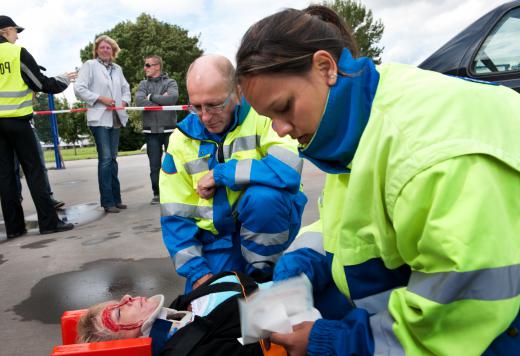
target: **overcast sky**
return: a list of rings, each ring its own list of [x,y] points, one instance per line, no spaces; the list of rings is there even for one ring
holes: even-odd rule
[[[39,64],[47,68],[47,75],[52,76],[81,66],[79,53],[81,48],[94,39],[95,35],[111,28],[121,21],[134,21],[138,15],[144,12],[152,15],[162,21],[178,25],[189,31],[190,35],[200,35],[202,49],[207,53],[219,53],[233,59],[241,37],[250,25],[260,19],[281,9],[291,7],[301,9],[312,3],[321,1],[297,0],[136,0],[123,1],[91,0],[21,0],[17,1],[2,1],[1,14],[11,16],[18,25],[27,28],[20,35],[17,43],[27,48]],[[508,0],[360,0],[366,7],[372,10],[375,19],[381,19],[385,27],[381,45],[385,48],[382,56],[383,62],[393,61],[412,64],[418,64],[453,36],[484,14]],[[68,99],[74,98],[70,87],[66,92]]]

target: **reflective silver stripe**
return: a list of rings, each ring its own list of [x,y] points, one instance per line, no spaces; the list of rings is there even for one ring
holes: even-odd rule
[[[194,245],[182,250],[181,250],[175,254],[174,259],[174,263],[176,270],[180,269],[183,265],[193,258],[202,256],[202,247],[198,245]]]
[[[26,107],[32,106],[32,99],[25,101],[20,104],[14,105],[0,105],[0,111],[15,110]]]
[[[319,232],[315,232],[309,231],[297,236],[297,237],[290,246],[286,249],[285,253],[293,252],[299,249],[305,248],[309,248],[325,256],[326,254],[323,245],[323,235]]]
[[[370,317],[369,320],[374,340],[375,346],[374,356],[388,356],[405,355],[404,350],[394,334],[392,327],[394,321],[388,311],[384,311]]]
[[[268,246],[279,245],[283,244],[288,241],[289,235],[289,230],[283,232],[277,233],[257,233],[249,230],[242,226],[240,233],[243,239],[251,241],[259,245]]]
[[[236,166],[235,177],[235,184],[248,184],[250,183],[250,179],[252,163],[252,159],[244,159],[246,160],[241,160],[237,162]]]
[[[390,295],[393,289],[392,289],[373,295],[360,299],[353,300],[356,307],[365,309],[371,314],[375,314],[387,310],[389,301]]]
[[[249,136],[239,137],[232,141],[230,145],[224,145],[223,150],[224,158],[229,159],[233,153],[241,151],[254,150],[259,146],[260,139],[260,135],[253,135]]]
[[[206,157],[184,163],[184,167],[188,174],[192,175],[198,173],[206,171],[209,171],[209,157]]]
[[[423,273],[414,271],[412,274],[407,289],[410,291],[423,297],[441,304],[447,304],[455,301],[468,299],[485,300],[500,300],[512,298],[520,295],[520,264],[517,265],[488,269],[465,272]]]
[[[289,166],[301,174],[303,166],[303,160],[295,153],[278,145],[275,145],[268,148],[268,153]]]
[[[282,252],[275,254],[267,256],[260,255],[253,252],[247,249],[243,246],[241,246],[242,255],[248,263],[261,262],[262,262],[266,261],[275,263],[280,257],[282,254]],[[263,267],[258,267],[259,264],[255,264],[256,269],[257,268],[261,268]]]
[[[177,203],[165,203],[161,205],[161,216],[172,216],[174,215],[191,218],[198,218],[213,219],[213,211],[212,207],[200,206],[192,205]]]
[[[42,84],[29,68],[23,63],[21,63],[21,69],[29,78],[38,88],[39,89],[41,90],[43,86],[42,85]]]
[[[0,98],[16,98],[23,97],[33,92],[29,89],[26,90],[22,91],[8,91],[0,92]]]

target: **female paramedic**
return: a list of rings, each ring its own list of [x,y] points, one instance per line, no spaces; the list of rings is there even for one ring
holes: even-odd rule
[[[244,36],[237,54],[237,75],[245,97],[260,114],[271,117],[274,130],[281,136],[289,135],[300,142],[300,154],[328,173],[324,190],[322,215],[324,247],[330,260],[330,272],[336,285],[355,307],[340,320],[320,320],[301,324],[290,334],[273,334],[271,340],[284,345],[291,355],[330,355],[409,354],[469,355],[517,353],[520,348],[519,323],[520,291],[520,161],[520,95],[505,87],[451,77],[401,64],[376,65],[368,58],[359,58],[355,42],[350,31],[336,13],[324,6],[311,6],[304,10],[287,9],[263,19],[251,27]]]

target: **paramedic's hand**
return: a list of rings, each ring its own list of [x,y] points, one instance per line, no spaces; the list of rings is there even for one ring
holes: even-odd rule
[[[200,278],[193,284],[192,288],[195,289],[199,287],[202,284],[213,276],[212,274],[206,274]]]
[[[307,350],[308,340],[311,330],[313,326],[314,322],[307,321],[293,326],[293,332],[288,334],[276,333],[272,333],[270,337],[271,342],[283,346],[286,350],[289,356],[303,356],[307,355]]]
[[[209,199],[213,197],[215,193],[216,187],[216,186],[213,175],[213,170],[211,170],[199,180],[197,186],[197,193],[201,198],[205,199]]]

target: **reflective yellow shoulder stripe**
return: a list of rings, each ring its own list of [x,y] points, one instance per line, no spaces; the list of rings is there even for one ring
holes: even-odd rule
[[[5,117],[21,117],[29,115],[33,112],[32,103],[32,92],[23,79],[21,75],[21,66],[20,57],[21,47],[7,42],[0,44],[0,118]]]

